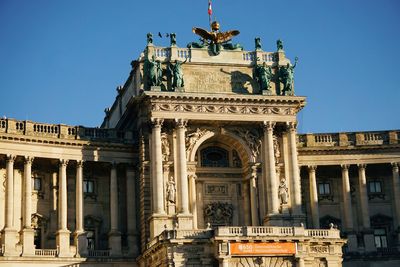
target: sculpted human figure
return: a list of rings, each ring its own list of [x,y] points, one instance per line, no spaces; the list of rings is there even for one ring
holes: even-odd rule
[[[149,87],[153,86],[157,86],[161,85],[162,81],[162,73],[161,62],[155,60],[155,56],[153,55],[151,59],[152,60],[150,60],[146,58],[144,64],[144,71],[146,76],[147,74],[147,84]]]
[[[182,64],[186,63],[187,59],[187,57],[184,62],[183,62],[176,60],[175,59],[175,64],[170,63],[169,68],[170,73],[171,71],[172,81],[172,88],[183,87],[184,87],[184,81],[183,77]]]
[[[255,38],[255,49],[257,50],[261,50],[262,48],[261,41],[260,37],[256,37],[258,38]]]
[[[170,45],[172,46],[176,46],[176,34],[174,33],[170,33]]]
[[[152,44],[153,42],[153,37],[152,33],[147,33],[147,44]]]
[[[172,176],[170,178],[167,184],[167,198],[168,202],[173,203],[175,203],[175,198],[176,192],[175,183]]]
[[[284,47],[283,49],[283,44],[282,40],[278,39],[277,42],[277,50],[279,51],[283,51]]]
[[[270,66],[267,66],[265,62],[261,65],[256,65],[253,71],[253,77],[257,82],[259,84],[260,90],[264,91],[265,90],[269,92],[269,93],[273,93],[272,92],[270,89],[270,83],[273,76],[272,70]]]
[[[295,64],[291,66],[288,62],[286,66],[279,67],[279,79],[283,84],[283,89],[281,93],[283,95],[294,95],[293,80],[294,82],[294,70],[297,64],[298,60],[297,56],[295,59]]]
[[[287,204],[288,202],[288,189],[286,185],[285,179],[281,179],[280,186],[279,184],[278,194],[280,201],[281,204]]]

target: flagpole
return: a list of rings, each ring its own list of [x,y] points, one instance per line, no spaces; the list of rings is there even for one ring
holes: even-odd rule
[[[208,0],[208,8],[209,22],[210,27],[211,29],[212,19],[211,20],[212,13],[212,9],[211,0]]]

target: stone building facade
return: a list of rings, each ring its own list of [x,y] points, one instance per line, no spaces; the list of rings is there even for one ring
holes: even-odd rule
[[[397,266],[400,216],[400,190],[398,165],[400,161],[400,131],[317,134],[297,134],[297,115],[306,104],[305,97],[294,95],[293,80],[287,87],[281,73],[284,68],[294,67],[281,47],[275,52],[264,52],[259,45],[255,51],[243,51],[236,46],[221,48],[218,55],[210,54],[209,48],[178,48],[174,40],[170,47],[156,47],[150,39],[145,51],[132,64],[132,70],[124,86],[118,87],[116,100],[106,114],[101,128],[47,124],[9,119],[0,119],[0,221],[1,237],[0,264],[12,266],[215,266],[343,266],[357,266],[366,258],[371,266],[384,262],[388,266]],[[262,84],[257,67],[268,72],[268,85]]]

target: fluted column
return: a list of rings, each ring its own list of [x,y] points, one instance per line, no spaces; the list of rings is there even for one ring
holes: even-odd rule
[[[257,204],[257,167],[255,166],[252,167],[252,172],[250,178],[249,185],[250,183],[250,196],[251,216],[251,225],[254,226],[258,226],[259,224],[259,220]]]
[[[395,225],[396,229],[400,230],[400,190],[399,171],[399,163],[392,163],[392,176],[393,188],[393,192],[395,208],[395,213],[397,224]]]
[[[290,153],[289,151],[290,158],[290,162],[291,176],[293,188],[292,209],[294,214],[297,215],[301,214],[301,182],[299,172],[298,160],[297,155],[296,130],[297,124],[291,121],[288,125],[289,142],[290,148]]]
[[[23,198],[24,198],[23,214],[22,218],[23,220],[22,241],[23,247],[23,256],[34,256],[34,231],[31,226],[32,202],[32,167],[33,157],[25,157],[24,166],[24,178],[23,182],[24,194]]]
[[[265,164],[263,170],[264,176],[266,179],[268,203],[268,215],[278,214],[279,212],[278,185],[276,174],[275,159],[273,141],[273,129],[276,123],[270,122],[264,122],[264,155]]]
[[[16,247],[17,239],[17,231],[14,225],[14,197],[13,193],[14,187],[14,161],[16,157],[13,155],[7,155],[6,162],[6,171],[5,206],[5,226],[2,232],[1,243],[3,247],[3,256],[13,256],[17,255]]]
[[[153,197],[154,203],[153,208],[153,212],[157,214],[165,214],[164,201],[164,189],[163,174],[162,157],[161,134],[161,129],[163,121],[162,119],[152,119],[152,141],[153,139],[152,146],[152,157],[151,161],[153,162],[154,169],[153,174],[154,176],[152,186],[153,184]]]
[[[135,171],[133,167],[129,165],[126,169],[126,191],[127,199],[126,197],[127,217],[127,237],[129,250],[129,254],[133,256],[137,256],[138,254],[137,224],[136,215],[136,190],[135,175]]]
[[[308,166],[310,189],[309,187],[310,193],[310,203],[312,216],[313,228],[320,228],[319,217],[319,216],[318,195],[316,177],[316,166]]]
[[[180,119],[176,120],[177,144],[178,147],[177,152],[177,161],[178,177],[180,188],[179,193],[180,191],[180,210],[181,214],[189,214],[189,193],[188,188],[187,167],[186,150],[185,139],[186,127],[187,121]]]
[[[61,159],[59,163],[59,179],[58,186],[59,184],[58,199],[59,199],[58,206],[58,230],[56,234],[56,243],[59,249],[59,257],[67,257],[71,256],[70,247],[70,232],[67,228],[67,176],[66,171],[69,160]]]
[[[76,164],[76,173],[75,196],[75,202],[76,208],[75,206],[76,218],[76,226],[74,234],[74,243],[77,249],[77,255],[85,256],[87,253],[87,245],[86,234],[84,233],[83,218],[83,189],[83,166],[84,162],[82,160],[78,160]]]
[[[369,209],[368,204],[367,186],[366,183],[366,176],[365,172],[366,166],[365,164],[358,164],[359,187],[360,201],[363,228],[365,229],[369,229],[370,227]]]
[[[110,178],[110,231],[108,235],[109,239],[108,238],[110,250],[111,255],[121,255],[121,235],[118,229],[118,216],[119,211],[118,206],[118,188],[117,169],[117,165],[114,161],[111,165]]]
[[[353,222],[352,211],[351,194],[350,190],[349,171],[349,165],[342,165],[342,189],[344,208],[343,206],[344,213],[345,223],[344,225],[346,230],[350,231],[353,230]]]

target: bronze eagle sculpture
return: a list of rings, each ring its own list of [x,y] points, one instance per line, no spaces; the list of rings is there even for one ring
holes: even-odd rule
[[[219,29],[219,23],[215,21],[211,24],[212,31],[208,31],[204,29],[195,27],[193,27],[192,31],[204,39],[210,41],[210,43],[217,44],[221,44],[230,41],[232,38],[240,33],[238,30],[232,30],[224,32],[220,32]]]

